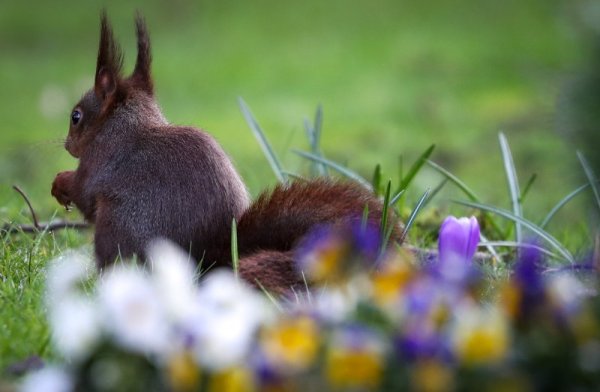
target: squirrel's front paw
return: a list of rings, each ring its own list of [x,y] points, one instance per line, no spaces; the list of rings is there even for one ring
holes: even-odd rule
[[[70,191],[73,177],[74,173],[73,171],[66,171],[58,173],[52,184],[51,194],[55,197],[60,204],[68,208],[68,207],[73,201],[70,195]]]

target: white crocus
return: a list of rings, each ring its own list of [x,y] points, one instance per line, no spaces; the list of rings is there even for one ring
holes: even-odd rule
[[[81,294],[81,283],[90,278],[95,272],[95,267],[89,254],[82,251],[68,251],[63,254],[49,263],[46,285],[48,300],[49,304],[60,302],[66,296],[70,296],[74,294]]]
[[[169,327],[167,323],[166,313],[163,307],[157,291],[153,285],[150,278],[143,269],[132,266],[116,266],[105,274],[99,284],[99,298],[102,309],[106,329],[114,336],[116,341],[124,347],[131,350],[144,353],[159,353],[164,352],[168,344]]]
[[[351,314],[355,310],[360,298],[360,288],[365,289],[361,281],[359,285],[357,279],[341,286],[335,286],[327,287],[313,295],[313,299],[314,309],[321,320],[333,324],[341,322]]]
[[[455,313],[455,321],[451,333],[454,349],[459,358],[465,363],[471,365],[501,361],[507,355],[510,345],[510,330],[506,320],[499,309],[494,306],[483,307],[466,302],[459,307]]]
[[[19,390],[22,392],[38,392],[42,391],[47,392],[68,392],[74,389],[73,381],[69,375],[63,370],[57,367],[48,366],[27,375],[20,386]]]
[[[57,349],[62,353],[65,358],[75,360],[81,359],[92,350],[95,345],[100,339],[102,331],[100,319],[95,302],[90,299],[80,296],[64,297],[61,302],[55,304],[50,310],[50,314],[49,319],[52,330],[52,338]]]
[[[585,286],[584,283],[573,274],[566,272],[561,272],[551,277],[549,281],[549,292],[554,304],[564,311],[568,315],[577,310],[580,306],[582,301],[587,297],[595,295],[596,293],[594,289]]]
[[[100,338],[101,330],[95,303],[82,289],[82,283],[88,279],[94,273],[95,268],[88,254],[81,251],[69,251],[51,262],[48,269],[47,282],[47,301],[53,342],[60,353],[65,357],[72,360],[81,359],[90,351]]]
[[[152,243],[148,250],[149,258],[152,269],[152,278],[161,299],[169,316],[174,323],[179,324],[183,323],[191,317],[195,310],[194,304],[196,299],[196,294],[197,288],[194,282],[195,269],[190,260],[189,255],[184,252],[178,247],[172,243],[166,240],[159,240]]]
[[[258,327],[272,315],[271,310],[264,297],[241,282],[237,280],[231,272],[223,270],[217,270],[209,274],[201,284],[197,299],[199,311],[190,327],[193,328],[196,341],[194,347],[197,360],[205,367],[216,370],[239,364],[246,356]]]

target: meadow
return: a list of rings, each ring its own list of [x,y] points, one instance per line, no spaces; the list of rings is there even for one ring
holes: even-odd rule
[[[375,2],[311,1],[287,3],[268,0],[253,2],[146,2],[137,5],[114,1],[97,4],[61,0],[25,7],[17,2],[0,3],[0,120],[0,223],[31,223],[31,215],[22,197],[11,188],[16,183],[26,192],[40,219],[64,218],[75,221],[82,219],[78,213],[64,211],[49,194],[55,173],[72,168],[78,163],[63,149],[71,107],[92,84],[97,46],[99,11],[106,8],[125,53],[125,69],[131,70],[135,54],[133,16],[137,8],[145,15],[152,36],[154,77],[158,101],[170,122],[201,127],[211,133],[231,156],[253,196],[277,181],[238,104],[238,97],[245,99],[284,167],[297,174],[309,174],[312,163],[292,150],[310,151],[304,123],[313,124],[318,105],[323,109],[320,149],[326,157],[370,181],[378,177],[376,188],[383,197],[388,177],[396,187],[431,144],[436,147],[428,158],[459,178],[483,203],[510,211],[514,204],[510,181],[517,181],[526,195],[518,195],[524,217],[539,224],[565,196],[588,180],[575,151],[580,148],[562,118],[561,104],[570,83],[585,65],[591,48],[585,32],[586,3],[561,1],[449,2],[404,2],[380,0]],[[0,256],[0,379],[14,379],[6,367],[35,354],[45,359],[58,358],[50,339],[44,296],[47,262],[68,249],[91,246],[90,231],[65,230],[54,233],[3,235]],[[446,214],[469,215],[477,210],[451,202],[465,199],[466,192],[450,180],[437,190],[445,175],[427,163],[419,166],[396,210],[408,220],[424,191],[436,189],[435,197],[417,215],[409,235],[410,242],[421,247],[435,247],[438,228]],[[592,247],[594,214],[586,203],[594,197],[589,191],[566,203],[546,227],[571,254],[580,257]],[[497,216],[494,221],[504,235],[491,239],[513,241],[513,222]],[[514,159],[514,175],[506,174],[506,145],[503,151],[498,134],[502,132]],[[484,234],[494,233],[489,220],[482,219]],[[492,275],[491,283],[507,278],[503,267],[499,275]],[[374,176],[375,165],[380,165],[380,175]]]

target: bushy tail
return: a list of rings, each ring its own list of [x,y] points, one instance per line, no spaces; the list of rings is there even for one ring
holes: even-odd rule
[[[368,212],[368,224],[379,226],[383,212],[383,203],[376,196],[359,184],[325,179],[307,181],[297,181],[288,185],[279,185],[274,190],[261,194],[242,216],[237,225],[238,248],[240,259],[240,273],[249,283],[257,285],[257,281],[267,290],[279,293],[287,291],[293,286],[304,283],[294,264],[295,248],[303,237],[317,227],[328,225],[338,226],[361,223],[366,208]],[[395,225],[392,235],[392,241],[399,241],[401,232],[399,223],[391,213],[387,220]]]

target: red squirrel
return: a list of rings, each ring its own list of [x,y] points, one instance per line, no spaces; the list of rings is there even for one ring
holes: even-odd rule
[[[277,186],[273,191],[263,193],[252,205],[245,186],[230,159],[213,137],[199,129],[172,125],[167,122],[154,98],[149,34],[142,16],[136,16],[137,58],[133,73],[128,77],[122,77],[122,53],[114,38],[105,13],[101,15],[100,38],[94,85],[72,109],[65,149],[80,161],[76,170],[58,173],[52,185],[52,194],[64,207],[74,203],[87,220],[95,224],[95,254],[99,269],[111,265],[118,257],[129,258],[136,255],[143,261],[147,244],[158,237],[166,238],[178,244],[204,265],[231,266],[230,244],[232,219],[237,221],[240,275],[252,284],[259,283],[268,289],[281,293],[302,279],[294,268],[294,249],[303,236],[316,226],[324,224],[341,224],[350,220],[359,220],[367,205],[372,221],[379,222],[383,209],[381,201],[367,189],[355,183],[322,179]]]

